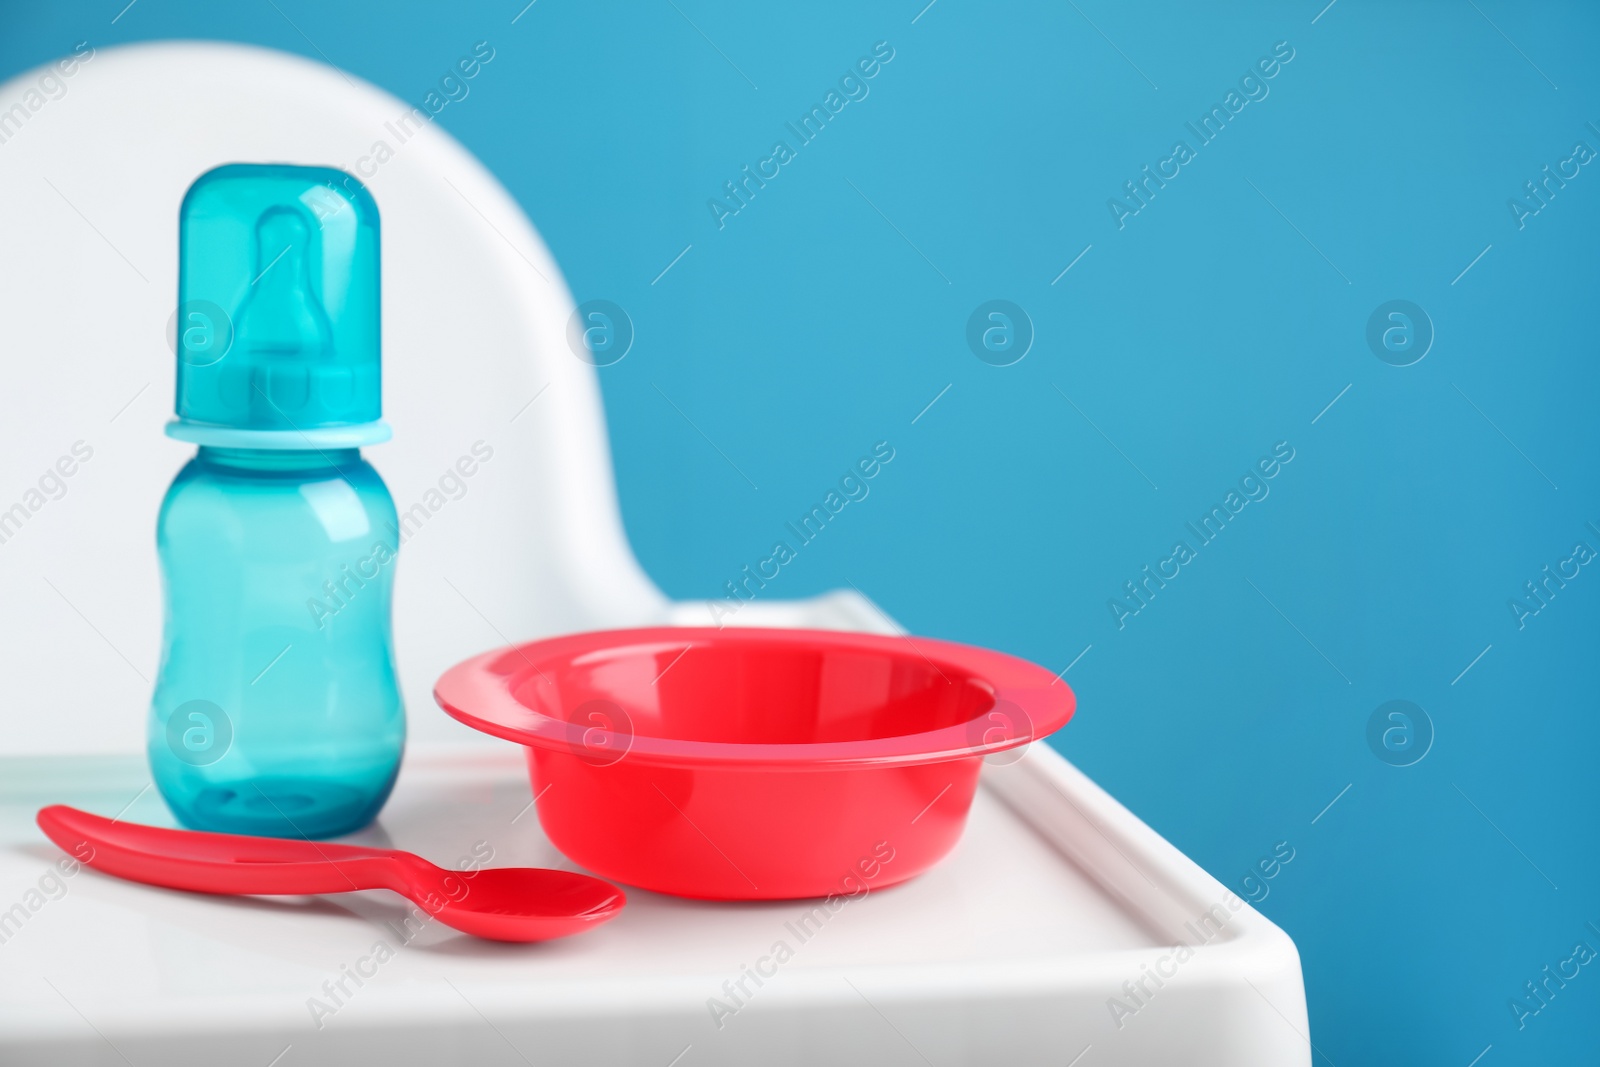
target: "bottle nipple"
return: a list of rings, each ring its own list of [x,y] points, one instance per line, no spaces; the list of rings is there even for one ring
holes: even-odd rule
[[[235,346],[250,357],[256,371],[250,405],[294,409],[307,400],[311,364],[323,363],[331,356],[332,333],[326,313],[311,289],[311,234],[302,215],[293,208],[275,206],[260,214],[255,231],[255,274],[236,316]]]

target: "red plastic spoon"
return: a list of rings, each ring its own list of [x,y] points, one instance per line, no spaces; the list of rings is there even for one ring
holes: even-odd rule
[[[450,872],[407,852],[346,845],[168,829],[115,821],[63,805],[52,805],[39,810],[37,824],[54,843],[89,866],[121,878],[169,888],[216,894],[267,895],[312,895],[385,888],[407,897],[446,925],[478,937],[504,941],[531,942],[562,937],[593,928],[616,916],[626,904],[625,893],[605,881],[573,872],[528,868],[494,868],[468,872]]]

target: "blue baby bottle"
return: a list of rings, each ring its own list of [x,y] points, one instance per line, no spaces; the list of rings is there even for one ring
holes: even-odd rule
[[[166,493],[156,531],[165,595],[162,657],[149,717],[148,750],[154,782],[178,819],[192,829],[317,839],[352,832],[372,821],[392,788],[404,746],[404,718],[392,656],[391,599],[398,540],[395,508],[385,485],[358,449],[389,438],[380,403],[379,215],[374,200],[360,181],[335,168],[234,164],[208,171],[191,185],[181,207],[176,409],[168,436],[200,446]]]

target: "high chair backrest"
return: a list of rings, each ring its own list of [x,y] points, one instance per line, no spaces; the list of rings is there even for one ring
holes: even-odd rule
[[[178,206],[193,178],[221,162],[246,161],[330,164],[354,172],[372,191],[382,215],[384,413],[395,438],[366,452],[410,522],[396,577],[397,656],[414,740],[471,736],[434,708],[430,686],[444,668],[477,650],[554,632],[661,621],[667,602],[637,565],[621,526],[595,369],[575,355],[567,334],[573,305],[560,272],[525,215],[501,185],[427,113],[330,67],[264,49],[214,43],[165,43],[89,50],[0,85],[0,553],[0,658],[7,700],[0,712],[0,754],[140,749],[160,645],[161,593],[154,539],[157,510],[167,485],[194,449],[163,436],[173,403]]]

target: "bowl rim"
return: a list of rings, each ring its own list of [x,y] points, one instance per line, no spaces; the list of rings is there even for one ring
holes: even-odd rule
[[[582,759],[603,752],[604,758],[585,760],[600,765],[625,761],[685,767],[778,767],[794,770],[916,765],[987,756],[1043,739],[1064,725],[1075,712],[1075,696],[1066,682],[1037,664],[990,649],[923,637],[805,629],[659,626],[574,633],[500,647],[469,658],[448,669],[435,684],[434,699],[447,714],[472,728],[538,750],[559,751]],[[572,661],[582,655],[654,644],[697,646],[773,645],[886,654],[899,659],[923,660],[943,676],[946,668],[989,692],[995,701],[987,711],[969,720],[914,733],[842,741],[785,743],[716,742],[654,736],[571,722],[525,704],[513,694],[548,666]]]

